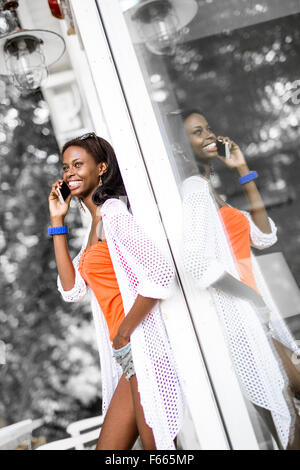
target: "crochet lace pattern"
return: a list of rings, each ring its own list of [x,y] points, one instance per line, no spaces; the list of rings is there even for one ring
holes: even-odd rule
[[[158,303],[135,330],[131,336],[132,355],[137,377],[139,390],[147,424],[152,428],[157,448],[162,449],[174,449],[174,441],[183,420],[184,410],[184,402],[172,351]],[[107,241],[122,297],[125,313],[129,312],[138,294],[157,299],[163,299],[171,296],[174,286],[174,269],[167,256],[160,251],[144,232],[127,209],[124,203],[116,199],[109,199],[103,205],[101,211]],[[100,357],[103,399],[103,413],[105,414],[122,372],[114,357],[105,319],[98,303],[91,291],[92,310],[95,323]],[[75,284],[72,290],[65,293],[58,278],[58,285],[59,290],[66,301],[80,301],[85,295],[88,290],[78,270],[78,261],[82,252],[73,261],[76,274]]]
[[[174,440],[179,430],[180,425],[183,419],[183,398],[177,374],[177,369],[160,310],[157,305],[146,317],[135,330],[131,336],[131,340],[133,360],[137,375],[141,400],[147,423],[153,430],[157,448],[162,449],[174,449]],[[120,273],[118,280],[124,304],[125,313],[129,311],[135,299],[138,294],[148,297],[162,299],[169,297],[172,293],[174,286],[174,269],[167,257],[156,246],[149,238],[128,211],[123,203],[108,200],[102,207],[103,224],[106,235],[111,244],[111,256],[116,273]]]
[[[285,398],[285,391],[287,384],[287,379],[264,323],[259,310],[249,301],[230,295],[218,289],[211,287],[224,273],[229,273],[237,279],[239,278],[224,227],[213,199],[210,193],[207,180],[201,177],[194,176],[184,181],[182,190],[183,194],[183,221],[184,225],[183,260],[185,267],[200,288],[208,287],[214,302],[240,386],[246,397],[255,404],[271,411],[282,444],[285,449],[289,441],[292,418],[289,408],[289,404]],[[257,285],[269,309],[272,335],[280,339],[284,345],[293,350],[297,350],[296,343],[277,310],[259,271],[258,265],[254,263],[254,272]],[[269,219],[272,230],[271,234],[264,234],[256,227],[248,213],[243,211],[249,221],[250,227],[251,244],[260,249],[271,246],[277,240],[275,223]]]

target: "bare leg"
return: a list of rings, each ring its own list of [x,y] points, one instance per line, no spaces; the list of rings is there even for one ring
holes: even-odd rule
[[[292,427],[291,429],[292,433],[290,437],[288,447],[287,445],[287,450],[300,450],[300,416],[299,416],[293,400],[293,394],[290,387],[288,387],[286,391],[287,395],[287,400],[289,401],[289,405],[291,409],[291,415],[293,420]]]
[[[138,391],[136,374],[130,378],[130,383],[133,400],[134,404],[135,414],[137,426],[142,443],[144,450],[156,450],[155,442],[152,430],[146,423],[142,406],[140,400],[140,396]]]
[[[131,377],[129,383],[123,374],[113,396],[102,427],[97,446],[97,450],[124,450],[131,449],[135,442],[139,433],[144,450],[151,450],[156,449],[153,433],[151,428],[146,424],[143,409],[140,402],[140,397],[137,386],[137,380],[135,375]]]
[[[296,419],[294,436],[293,440],[289,444],[287,448],[287,450],[300,450],[300,417],[297,415]]]
[[[130,385],[123,374],[113,396],[102,427],[99,438],[96,450],[130,450],[134,444],[138,436],[138,430],[136,422],[135,412]]]

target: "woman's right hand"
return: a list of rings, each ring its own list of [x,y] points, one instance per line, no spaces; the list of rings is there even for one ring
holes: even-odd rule
[[[56,188],[65,180],[61,179],[58,179],[52,186],[52,188],[48,199],[49,203],[49,210],[51,219],[58,219],[62,218],[63,219],[66,215],[69,209],[70,203],[72,196],[72,194],[69,195],[66,200],[64,204],[61,203],[58,196],[57,190]]]

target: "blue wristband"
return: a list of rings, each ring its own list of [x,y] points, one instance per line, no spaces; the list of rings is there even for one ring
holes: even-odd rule
[[[68,229],[67,226],[57,226],[55,227],[49,227],[48,230],[48,235],[57,235],[66,234],[68,233]]]
[[[256,171],[253,171],[249,173],[238,178],[240,184],[244,184],[249,182],[258,177],[258,175]]]

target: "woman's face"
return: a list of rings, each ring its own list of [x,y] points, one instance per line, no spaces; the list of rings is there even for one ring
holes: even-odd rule
[[[64,174],[63,179],[67,183],[73,196],[81,197],[83,199],[92,194],[99,184],[99,175],[102,174],[103,166],[107,166],[105,162],[97,164],[92,156],[83,148],[75,146],[71,146],[64,151],[63,158],[63,170]]]
[[[218,157],[216,142],[216,137],[215,135],[209,126],[204,116],[194,113],[196,114],[192,114],[186,118],[184,125],[194,152],[197,156],[202,159],[207,160]]]

